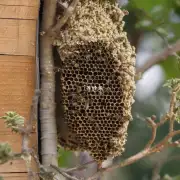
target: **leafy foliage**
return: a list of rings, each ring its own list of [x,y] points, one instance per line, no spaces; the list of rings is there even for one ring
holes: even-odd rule
[[[153,30],[160,34],[160,35],[164,36],[170,40],[174,40],[180,37],[180,33],[177,26],[175,26],[179,23],[175,21],[173,17],[174,16],[178,15],[176,9],[180,6],[178,3],[174,3],[174,1],[164,0],[158,0],[154,1],[150,0],[149,1],[139,0],[133,0],[130,2],[130,6],[137,12],[137,15],[139,20],[137,23],[137,27],[142,29],[142,28],[148,31]],[[173,36],[169,37],[167,37],[170,33],[173,33]]]
[[[68,166],[68,161],[71,157],[72,159],[72,154],[74,154],[70,151],[65,151],[62,147],[58,146],[58,164],[60,167],[64,167]]]
[[[9,144],[7,143],[0,143],[0,164],[2,164],[8,161],[9,161],[10,158],[11,160],[13,153],[12,155],[12,150]]]
[[[130,0],[128,6],[126,7],[130,12],[127,23],[131,22],[130,26],[128,23],[127,28],[130,29],[134,29],[134,31],[128,30],[130,32],[130,36],[137,34],[135,37],[140,33],[152,33],[152,36],[160,37],[157,41],[161,40],[162,46],[166,47],[178,40],[180,37],[179,25],[180,21],[180,1],[178,0],[155,0],[157,1],[149,0],[148,1],[142,0]],[[161,67],[163,68],[165,73],[166,79],[172,79],[170,78],[180,77],[180,67],[176,58],[172,56],[167,58],[169,59],[161,63]],[[134,22],[133,26],[131,20],[134,19],[133,24]],[[156,47],[155,51],[160,51]],[[135,19],[134,17],[130,16],[135,16]]]
[[[167,87],[171,89],[175,89],[176,87],[180,85],[180,79],[176,78],[174,79],[167,80],[165,84],[164,83],[164,87]]]
[[[11,128],[13,130],[11,131],[18,132],[18,129],[17,128],[24,125],[24,117],[21,116],[15,112],[11,111],[7,112],[6,111],[5,116],[0,117],[3,119],[4,119],[5,123],[7,127],[7,128]]]
[[[176,101],[177,106],[176,110],[177,114],[176,118],[175,116],[177,122],[180,123],[180,79],[176,78],[174,79],[173,79],[166,81],[166,84],[165,82],[164,86],[176,91],[177,91],[177,98],[176,96],[177,99],[177,103]]]

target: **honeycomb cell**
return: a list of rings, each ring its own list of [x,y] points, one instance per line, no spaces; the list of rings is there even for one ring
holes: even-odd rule
[[[135,49],[130,44],[125,33],[122,31],[124,24],[122,20],[123,16],[123,12],[115,5],[105,2],[101,3],[95,0],[80,0],[74,13],[68,23],[66,30],[68,36],[62,31],[63,38],[57,40],[61,41],[61,45],[58,50],[62,63],[60,77],[61,81],[60,88],[62,96],[61,100],[64,105],[63,120],[68,126],[67,130],[68,132],[67,139],[64,138],[60,131],[58,134],[58,142],[64,147],[71,150],[88,151],[96,161],[101,162],[107,159],[107,157],[120,155],[124,151],[124,147],[126,140],[128,123],[131,118],[131,108],[135,87],[134,77],[135,75]],[[97,34],[92,32],[98,32]]]

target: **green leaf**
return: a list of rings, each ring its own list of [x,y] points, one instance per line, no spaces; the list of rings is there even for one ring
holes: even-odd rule
[[[136,4],[137,7],[141,9],[145,10],[145,11],[150,13],[154,7],[160,6],[158,7],[162,8],[165,8],[169,6],[170,5],[168,1],[170,0],[155,0],[157,1],[153,0],[154,1],[150,0],[132,0],[132,3]]]
[[[68,165],[68,161],[72,156],[73,153],[70,151],[65,150],[61,147],[59,145],[58,150],[58,166],[61,167],[67,167]]]
[[[164,87],[168,87],[172,89],[176,88],[180,83],[180,79],[179,78],[175,78],[173,79],[167,80],[165,84],[164,83]]]
[[[7,143],[0,143],[0,164],[6,163],[7,161],[11,159],[13,154],[12,151],[11,146]]]
[[[165,73],[166,79],[177,78],[175,77],[180,77],[180,68],[178,62],[178,61],[175,56],[170,56],[172,57],[169,57],[164,61],[160,63],[161,67],[163,68]]]
[[[0,117],[2,119],[4,119],[4,121],[7,127],[12,129],[12,131],[17,132],[18,132],[17,129],[18,127],[23,126],[24,126],[24,117],[21,116],[15,112],[11,111],[9,111],[5,113],[5,116]]]

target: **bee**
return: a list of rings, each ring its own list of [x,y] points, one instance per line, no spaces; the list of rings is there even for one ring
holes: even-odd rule
[[[91,86],[87,86],[87,91],[90,92],[91,90]]]
[[[100,94],[100,96],[103,92],[103,88],[104,87],[100,86],[99,85],[98,90]]]
[[[80,67],[79,66],[79,64],[74,61],[72,61],[73,66],[76,68]]]
[[[96,86],[92,86],[92,91],[95,92],[97,91],[97,87]]]
[[[63,106],[65,111],[68,111],[68,107],[65,105]]]
[[[89,103],[90,105],[89,100],[86,100],[85,105],[85,110],[87,111],[89,108]]]
[[[81,87],[78,86],[76,90],[78,94],[79,93],[82,91]]]

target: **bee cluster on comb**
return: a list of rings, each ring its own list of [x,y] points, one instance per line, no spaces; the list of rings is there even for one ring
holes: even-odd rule
[[[61,92],[63,114],[62,116],[63,120],[67,125],[68,134],[66,140],[59,132],[58,141],[62,146],[71,150],[88,151],[97,162],[101,162],[107,159],[107,157],[120,155],[124,150],[124,146],[126,142],[128,124],[131,118],[131,107],[134,100],[133,97],[135,89],[135,49],[130,44],[127,38],[127,34],[123,30],[124,22],[122,21],[124,14],[122,10],[117,5],[106,2],[101,2],[90,0],[80,0],[73,15],[71,16],[66,28],[59,33],[59,38],[55,40],[54,44],[58,46],[58,50],[61,60],[61,71],[60,75],[61,85],[59,88]]]

